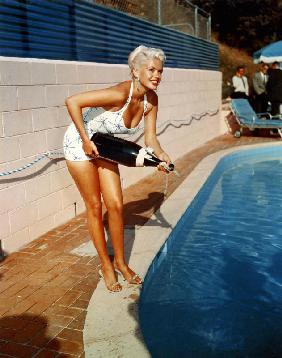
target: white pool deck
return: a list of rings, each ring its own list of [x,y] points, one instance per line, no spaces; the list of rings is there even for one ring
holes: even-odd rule
[[[83,335],[84,335],[85,357],[98,358],[142,358],[151,357],[143,341],[138,322],[138,301],[140,289],[136,287],[123,286],[123,290],[119,293],[112,294],[107,291],[101,279],[89,303],[88,310]],[[166,241],[172,229],[177,223],[219,161],[228,154],[249,149],[277,146],[282,146],[282,144],[276,142],[275,144],[271,143],[253,145],[248,145],[227,149],[210,155],[201,161],[194,170],[163,204],[157,213],[144,226],[130,230],[126,230],[126,237],[135,241],[130,245],[129,260],[130,266],[144,278],[152,261],[158,252],[160,248]],[[155,219],[161,215],[169,225],[159,226],[155,226]],[[152,226],[152,219],[154,223]]]

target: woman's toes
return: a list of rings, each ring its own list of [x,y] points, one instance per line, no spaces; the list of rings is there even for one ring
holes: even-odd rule
[[[130,283],[135,284],[140,284],[142,283],[142,279],[136,274],[135,274],[131,277],[130,282]]]

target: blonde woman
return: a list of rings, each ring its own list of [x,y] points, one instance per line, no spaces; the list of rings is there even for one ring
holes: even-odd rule
[[[155,155],[168,164],[172,163],[170,158],[161,147],[156,135],[156,125],[158,106],[158,98],[155,92],[161,80],[165,56],[162,50],[143,46],[138,46],[129,56],[128,62],[133,80],[123,82],[108,88],[78,94],[67,98],[66,105],[73,122],[67,129],[64,139],[64,151],[68,169],[76,184],[86,205],[88,225],[90,234],[100,259],[101,265],[100,273],[109,291],[114,292],[121,291],[122,287],[117,279],[116,272],[120,272],[124,280],[131,284],[142,284],[142,279],[125,263],[124,250],[123,201],[119,171],[117,164],[100,159],[98,151],[94,143],[90,139],[95,132],[110,133],[110,134],[125,133],[132,134],[137,131],[139,124],[144,116],[144,129],[145,145],[153,148]],[[109,231],[114,251],[114,261],[111,262],[106,246],[102,216],[101,194],[108,212]],[[83,115],[81,110],[86,107],[90,107],[87,112]],[[165,170],[161,165],[158,170]]]

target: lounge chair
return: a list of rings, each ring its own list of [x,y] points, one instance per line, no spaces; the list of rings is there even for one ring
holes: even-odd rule
[[[282,138],[282,119],[281,115],[273,117],[270,113],[256,113],[246,99],[232,99],[230,104],[231,110],[235,117],[241,129],[234,133],[235,137],[240,137],[244,128],[247,128],[251,130],[260,129],[269,129],[271,130],[276,129]]]

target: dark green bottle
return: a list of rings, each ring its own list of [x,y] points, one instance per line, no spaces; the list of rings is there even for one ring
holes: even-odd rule
[[[98,132],[93,135],[91,139],[95,144],[97,148],[99,153],[99,157],[114,162],[130,167],[143,166],[150,166],[155,167],[162,163],[164,163],[165,168],[170,171],[174,171],[174,167],[173,163],[168,166],[154,155],[150,149],[151,148],[144,148],[137,144],[133,142],[107,134],[99,133]]]

